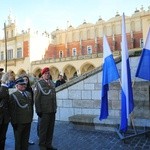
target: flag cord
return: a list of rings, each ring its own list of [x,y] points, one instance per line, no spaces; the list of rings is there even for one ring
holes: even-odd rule
[[[134,77],[134,79],[132,83],[132,87],[133,89],[136,79],[136,77]]]
[[[121,87],[122,87],[121,81],[120,78],[118,79]]]
[[[134,121],[134,116],[133,112],[131,112],[130,117],[130,122],[131,126],[133,129],[135,134],[137,134],[137,132]]]

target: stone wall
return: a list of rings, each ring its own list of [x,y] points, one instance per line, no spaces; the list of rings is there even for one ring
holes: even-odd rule
[[[101,81],[102,81],[101,77],[102,73],[102,67],[99,67],[92,71],[76,78],[56,88],[57,94],[57,103],[58,107],[57,109],[56,120],[63,121],[69,121],[70,116],[74,116],[77,115],[75,122],[76,120],[77,122],[80,118],[80,121],[94,124],[96,129],[102,128],[101,127],[101,125],[107,126],[112,125],[120,124],[120,101],[121,103],[120,94],[120,82],[116,81],[110,84],[109,87],[108,100],[109,98],[109,114],[108,118],[101,121],[99,119],[101,104],[101,90],[102,86]],[[150,83],[146,81],[134,77],[139,59],[139,57],[130,57],[131,74],[133,83],[133,91],[135,107],[133,112],[134,122],[136,126],[146,126],[150,127],[150,101],[149,103],[150,97]],[[120,73],[120,68],[121,64],[120,61],[120,57],[119,57],[115,59],[117,64],[117,67]],[[37,117],[36,113],[34,113],[34,114],[34,118],[36,121]],[[10,89],[10,93],[15,91],[14,90],[16,89]]]
[[[113,125],[120,124],[120,82],[118,81],[111,83],[109,87],[110,87],[108,98],[109,98],[109,118],[101,121],[99,119],[100,110],[101,106],[101,87],[102,89],[101,78],[102,73],[101,71],[102,67],[96,69],[91,72],[81,76],[75,79],[70,82],[63,85],[57,88],[57,105],[58,103],[57,115],[56,120],[64,121],[68,121],[70,116],[79,115],[94,115],[93,123],[99,125],[97,124],[102,124]],[[149,123],[150,115],[149,99],[150,95],[149,87],[149,82],[136,78],[136,81],[134,77],[138,62],[139,58],[140,57],[130,57],[130,61],[131,69],[132,80],[134,84],[133,86],[133,90],[135,106],[133,114],[134,118],[135,125],[140,126],[150,126],[150,121]],[[121,64],[120,62],[120,58],[116,59],[118,69],[120,73],[120,68]]]

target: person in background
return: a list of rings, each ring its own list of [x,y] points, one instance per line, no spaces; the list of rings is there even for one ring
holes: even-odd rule
[[[30,92],[31,93],[32,101],[32,106],[34,104],[33,97],[33,92],[32,88],[30,84],[30,81],[28,75],[25,74],[21,76],[23,77],[23,78],[26,83],[26,91]],[[30,137],[28,142],[30,145],[34,145],[34,143],[32,139],[31,141]]]
[[[33,117],[33,105],[32,96],[30,92],[26,91],[27,84],[26,81],[24,81],[23,77],[18,77],[20,78],[16,79],[16,89],[18,90],[10,94],[10,105],[9,103],[10,109],[11,123],[14,131],[15,143],[15,150],[28,150],[28,144],[30,132],[31,124]]]
[[[39,138],[39,134],[40,122],[40,117],[38,117],[37,128],[37,135]],[[42,79],[42,75],[41,72],[38,76],[38,79],[41,80]],[[52,80],[52,76],[50,76],[50,80]]]
[[[55,87],[57,87],[67,82],[63,79],[63,76],[59,74],[58,79],[56,82]]]
[[[6,137],[6,133],[8,128],[8,125],[10,121],[9,105],[9,94],[8,87],[6,83],[8,82],[9,78],[9,73],[4,73],[2,76],[1,80],[0,95],[0,150],[4,150]]]
[[[55,85],[51,79],[50,81],[50,71],[48,67],[44,67],[41,72],[42,76],[40,80],[36,83],[34,91],[34,97],[36,112],[38,116],[39,117],[40,117],[39,136],[39,142],[40,150],[58,150],[52,146],[52,142],[54,129],[55,121],[55,116],[57,107],[56,100],[56,96]]]
[[[1,79],[3,74],[4,74],[3,70],[5,69],[1,68],[0,69],[0,85],[1,83]]]
[[[64,72],[63,78],[66,82],[67,81],[67,77],[65,73]]]
[[[78,77],[77,72],[75,72],[73,76],[74,77]]]
[[[9,71],[9,81],[7,83],[8,88],[14,88],[15,86],[15,75],[13,71]]]

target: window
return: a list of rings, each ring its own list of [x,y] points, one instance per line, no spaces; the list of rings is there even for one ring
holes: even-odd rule
[[[144,44],[142,37],[140,40],[140,47],[143,48]]]
[[[77,54],[76,48],[73,48],[72,51],[72,56],[76,56]]]
[[[63,56],[63,51],[60,51],[59,54],[59,58],[62,58]]]
[[[17,48],[17,58],[22,58],[22,48]]]
[[[7,51],[7,58],[8,60],[13,59],[13,49],[11,49]]]
[[[87,52],[88,56],[90,54],[92,54],[92,46],[87,46]]]
[[[1,55],[1,60],[4,60],[4,52],[2,50]]]

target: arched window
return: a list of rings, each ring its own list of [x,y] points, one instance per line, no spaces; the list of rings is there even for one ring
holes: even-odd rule
[[[17,58],[22,58],[23,57],[22,54],[22,48],[20,47],[18,48],[17,49]]]
[[[90,45],[91,46],[87,46],[87,53],[88,55],[92,54],[92,46]]]
[[[72,51],[72,56],[76,56],[77,54],[76,48],[73,48]]]
[[[8,51],[7,49],[7,58],[8,60],[13,59],[13,49],[9,49]]]
[[[63,56],[63,51],[59,51],[59,58],[62,58]]]

